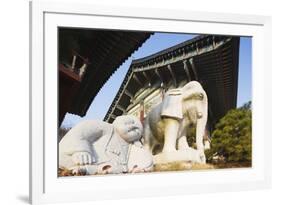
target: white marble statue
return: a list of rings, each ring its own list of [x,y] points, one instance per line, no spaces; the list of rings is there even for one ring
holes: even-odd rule
[[[153,167],[153,161],[152,156],[149,151],[144,148],[139,140],[142,136],[143,128],[137,117],[127,115],[117,117],[115,121],[111,124],[102,121],[94,120],[83,121],[72,128],[62,139],[59,144],[59,164],[60,168],[71,170],[73,173],[82,172],[86,174],[122,173],[133,172],[140,172],[151,171]]]
[[[195,81],[191,81],[181,88],[176,89],[172,89],[166,92],[162,103],[161,103],[151,110],[146,117],[144,135],[144,145],[152,150],[155,145],[161,143],[163,144],[163,148],[162,153],[154,157],[154,162],[159,163],[181,160],[185,160],[203,163],[206,161],[204,151],[203,138],[207,121],[208,113],[208,102],[206,94],[199,82]],[[196,125],[196,143],[197,149],[190,148],[187,142],[186,135],[189,128],[192,124]]]

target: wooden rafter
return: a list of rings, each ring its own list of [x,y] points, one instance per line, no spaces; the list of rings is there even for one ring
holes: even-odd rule
[[[124,95],[125,94],[129,97],[131,98],[129,99],[133,99],[134,97],[134,95],[130,93],[126,88],[124,91]]]
[[[154,70],[156,75],[157,75],[161,82],[162,83],[164,84],[163,78],[161,74],[160,73],[158,68],[157,68]]]
[[[194,74],[195,80],[198,80],[198,76],[194,62],[193,58],[191,58],[190,57],[189,62],[191,66],[191,68]]]
[[[141,86],[143,86],[143,85],[137,76],[135,72],[133,75],[133,79]]]
[[[184,70],[186,74],[187,78],[187,82],[191,81],[190,73],[187,65],[187,60],[183,60]]]
[[[126,109],[120,105],[116,105],[116,108],[122,111],[124,115],[125,112],[126,114]]]
[[[174,73],[172,67],[171,69],[171,65],[168,65],[167,67],[170,73],[173,80],[174,86],[177,87],[177,81]]]

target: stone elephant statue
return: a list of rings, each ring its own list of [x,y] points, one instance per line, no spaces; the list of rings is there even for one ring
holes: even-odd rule
[[[206,162],[204,151],[203,136],[204,136],[208,115],[208,101],[206,93],[199,82],[195,81],[191,81],[181,88],[173,89],[170,90],[165,93],[162,103],[153,108],[147,115],[145,120],[144,141],[144,145],[152,151],[153,147],[157,144],[162,143],[163,145],[162,153],[174,153],[179,150],[190,150],[194,153],[199,153],[196,162],[202,163]],[[196,141],[197,151],[189,147],[186,136],[188,130],[191,125],[196,125]]]

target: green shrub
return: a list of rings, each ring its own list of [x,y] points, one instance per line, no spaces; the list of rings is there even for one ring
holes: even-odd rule
[[[211,156],[215,154],[224,157],[226,162],[250,162],[252,154],[252,124],[251,101],[240,108],[231,110],[216,124],[215,129],[212,134],[211,143],[211,149],[206,152],[207,159],[211,159]]]

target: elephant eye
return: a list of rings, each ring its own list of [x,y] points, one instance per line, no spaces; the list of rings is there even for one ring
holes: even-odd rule
[[[205,98],[204,97],[204,96],[201,92],[199,95],[200,100],[201,99]]]

